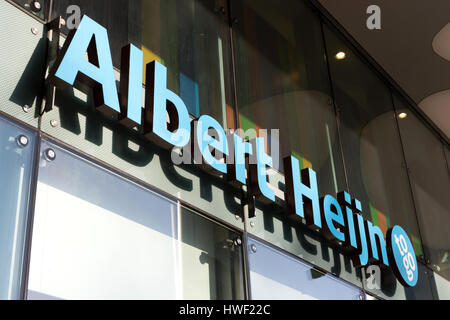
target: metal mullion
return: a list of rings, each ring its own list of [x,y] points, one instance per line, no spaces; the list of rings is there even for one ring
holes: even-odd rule
[[[32,238],[34,218],[36,201],[37,197],[37,188],[39,171],[41,138],[39,131],[36,136],[35,147],[35,152],[33,161],[32,166],[32,172],[31,186],[29,191],[28,212],[26,231],[25,230],[26,238],[25,243],[26,243],[24,252],[25,252],[23,259],[22,280],[23,287],[21,289],[21,296],[23,300],[27,299],[29,276],[30,262],[31,254]]]
[[[404,144],[401,133],[400,127],[398,121],[396,105],[395,105],[393,93],[391,88],[389,87],[391,102],[394,113],[394,115],[396,126],[396,131],[397,131],[400,143],[401,148],[400,146],[403,161],[405,165],[405,169],[408,181],[409,188],[415,216],[422,248],[424,255],[424,262],[427,266],[426,260],[427,261],[425,254],[425,249],[423,245],[424,244],[423,237],[421,231],[419,218],[418,213],[415,197],[412,185],[411,176],[405,151]]]
[[[334,109],[337,128],[336,128],[338,136],[339,146],[344,173],[344,177],[347,191],[350,193],[350,189],[348,180],[347,169],[345,161],[345,157],[343,149],[341,129],[341,116],[340,109],[337,105],[335,95],[330,66],[324,30],[323,26],[324,24],[322,16],[319,13],[318,16],[320,21],[322,41],[324,50],[328,76],[329,80],[330,91]],[[365,296],[366,295],[366,291],[363,280],[364,278],[362,274],[361,275],[361,289]],[[360,268],[361,274],[364,268]]]
[[[236,66],[234,42],[233,31],[233,26],[232,7],[231,0],[225,0],[227,4],[229,31],[231,61],[232,77],[232,81],[231,87],[233,94],[234,110],[234,114],[235,128],[239,128],[239,113],[237,91],[237,87]],[[247,300],[251,300],[251,292],[250,269],[249,262],[248,241],[247,220],[247,216],[244,209],[244,206],[242,205],[243,211],[242,209],[244,229],[242,234],[243,262],[243,266],[245,285],[245,297]],[[242,186],[241,188],[242,196],[241,201],[244,201],[245,193]]]

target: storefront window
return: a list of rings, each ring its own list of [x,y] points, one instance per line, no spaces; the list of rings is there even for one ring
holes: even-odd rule
[[[412,188],[416,207],[419,217],[420,228],[424,244],[427,262],[431,268],[448,280],[450,280],[450,264],[449,260],[450,248],[450,236],[448,229],[450,222],[450,199],[449,195],[450,185],[450,177],[445,157],[445,153],[441,142],[415,115],[406,103],[395,96],[395,104],[400,130],[405,152],[406,161],[410,174]]]
[[[376,73],[328,26],[324,24],[324,30],[333,88],[339,115],[342,140],[342,145],[350,193],[362,203],[362,215],[380,228],[385,233],[391,226],[400,225],[409,233],[417,256],[423,255],[414,206],[403,154],[390,91]]]
[[[231,100],[230,50],[227,14],[224,10],[227,6],[225,0],[95,0],[58,0],[53,3],[53,19],[60,15],[68,21],[64,31],[69,32],[68,27],[75,25],[76,20],[72,13],[67,13],[67,8],[77,6],[81,15],[87,15],[107,28],[114,65],[120,67],[121,48],[131,43],[141,49],[144,54],[144,65],[156,59],[168,68],[168,87],[182,98],[191,114],[196,117],[205,114],[211,115],[226,127],[234,128],[234,118]]]
[[[360,289],[345,282],[337,278],[313,268],[313,266],[274,249],[254,239],[249,238],[249,252],[251,291],[252,299],[273,300],[287,299],[298,300],[355,300],[362,299],[362,293]]]
[[[35,151],[35,133],[15,125],[1,118],[0,123],[0,233],[0,299],[20,299],[22,295],[22,290],[24,267],[24,258],[27,239],[26,235],[30,197],[31,183],[33,172],[33,162]]]
[[[158,195],[57,147],[44,141],[42,148],[33,233],[28,290],[28,299],[242,299],[244,295],[242,268],[242,249],[236,240],[240,235],[210,221],[180,206],[175,202]],[[50,149],[56,157],[52,162],[49,158]]]
[[[298,158],[302,168],[311,167],[317,172],[320,193],[335,193],[345,187],[342,164],[338,147],[339,143],[336,127],[336,120],[331,97],[320,24],[318,17],[303,1],[292,0],[279,2],[263,0],[246,0],[244,1],[232,1],[234,51],[236,64],[236,87],[239,111],[239,126],[245,130],[255,129],[256,134],[250,133],[245,136],[252,138],[257,134],[268,138],[267,148],[274,158],[274,166],[282,172],[281,159],[292,154]],[[272,136],[270,131],[260,133],[260,129],[279,129],[280,152],[276,154],[273,148],[278,141]]]

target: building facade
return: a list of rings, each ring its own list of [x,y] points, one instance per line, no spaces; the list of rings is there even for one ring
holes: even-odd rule
[[[313,1],[293,0],[274,1],[266,0],[52,0],[1,0],[0,94],[1,194],[0,299],[450,299],[450,156],[448,139],[436,130],[409,98],[330,20]],[[168,150],[146,138],[140,126],[128,126],[94,108],[95,95],[71,86],[61,90],[46,80],[70,31],[75,30],[84,14],[107,29],[117,89],[123,72],[122,48],[131,43],[142,51],[144,66],[155,60],[167,68],[167,87],[183,100],[192,119],[209,114],[225,129],[242,129],[242,138],[265,137],[265,148],[272,158],[272,167],[266,177],[277,198],[275,202],[262,201],[245,187],[229,183],[225,176],[216,176],[197,165],[180,161],[179,149]],[[375,265],[356,267],[347,248],[287,213],[284,158],[292,155],[298,160],[301,169],[310,168],[316,172],[319,196],[346,191],[363,204],[360,214],[387,235],[390,228],[399,224],[407,232],[417,259],[418,281],[414,287],[402,286],[391,269]],[[147,69],[143,68],[143,91],[147,84]]]

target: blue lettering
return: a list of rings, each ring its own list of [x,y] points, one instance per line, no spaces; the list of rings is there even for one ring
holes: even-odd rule
[[[143,54],[141,50],[130,44],[122,49],[120,84],[120,90],[119,95],[121,111],[119,117],[119,121],[127,127],[134,127],[141,124],[142,112],[142,96]]]
[[[76,79],[94,89],[94,102],[96,107],[100,110],[110,115],[117,115],[120,111],[119,102],[115,80],[107,30],[87,16],[84,16],[75,34],[69,36],[64,46],[65,53],[60,63],[56,63],[56,73],[50,79],[54,81],[59,85],[63,87],[68,85],[73,86]],[[87,51],[89,61],[84,58]],[[83,86],[78,89],[84,90]]]
[[[322,227],[316,174],[311,168],[303,169],[300,174],[300,168],[299,161],[293,155],[284,159],[285,180],[286,186],[286,200],[288,203],[288,208],[295,214],[306,219],[306,223],[309,225],[313,225],[319,228]]]
[[[333,237],[340,241],[344,241],[345,237],[343,232],[338,230],[335,226],[336,222],[340,227],[344,226],[344,219],[341,208],[338,202],[335,198],[330,195],[326,195],[325,197],[321,199],[321,211],[325,220],[326,224],[324,231],[325,234],[329,239]]]
[[[224,155],[228,155],[228,142],[223,128],[215,119],[207,115],[202,115],[194,125],[194,131],[193,129],[195,147],[198,147],[204,162],[218,172],[226,174],[227,172],[227,166],[225,162],[220,160],[224,157],[217,158],[211,153],[210,148],[211,147]],[[211,127],[217,134],[217,140],[209,134]]]
[[[144,134],[150,139],[166,148],[170,148],[174,146],[181,147],[185,146],[189,141],[191,132],[189,115],[186,106],[179,96],[167,89],[167,68],[161,64],[157,60],[147,64],[146,79],[146,94],[145,105]],[[170,125],[167,125],[167,114],[169,117]]]
[[[271,201],[275,201],[275,192],[268,186],[267,177],[267,166],[272,167],[272,159],[269,155],[265,153],[265,139],[261,137],[251,140],[253,150],[255,150],[251,157],[249,168],[250,183],[251,189],[252,194],[256,196],[262,196],[261,200],[267,199]]]

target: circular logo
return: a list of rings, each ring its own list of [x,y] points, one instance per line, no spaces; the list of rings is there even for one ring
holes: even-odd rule
[[[418,270],[417,261],[413,247],[413,246],[407,234],[403,228],[397,225],[387,231],[387,244],[389,263],[399,281],[405,286],[411,287],[415,286],[418,280]]]

